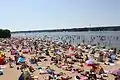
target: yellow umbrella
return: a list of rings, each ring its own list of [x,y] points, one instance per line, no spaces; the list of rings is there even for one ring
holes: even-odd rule
[[[1,52],[0,51],[0,56],[5,56],[5,53]]]

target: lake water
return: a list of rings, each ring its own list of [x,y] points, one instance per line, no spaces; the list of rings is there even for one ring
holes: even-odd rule
[[[66,42],[64,41],[74,44],[78,44],[82,42],[84,39],[85,43],[97,44],[100,43],[100,45],[106,45],[108,47],[117,47],[115,48],[120,49],[120,31],[90,31],[88,32],[40,32],[24,33],[16,33],[12,34],[12,37],[33,37],[31,38],[45,37],[47,34],[48,38],[47,36],[46,39],[50,39],[56,41],[56,40],[58,41],[62,41]]]

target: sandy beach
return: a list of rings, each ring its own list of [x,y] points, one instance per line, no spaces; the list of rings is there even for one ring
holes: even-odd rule
[[[33,67],[35,71],[32,73],[30,73],[30,75],[38,78],[38,80],[54,80],[52,79],[48,79],[48,78],[50,75],[54,77],[52,73],[52,75],[48,73],[46,74],[40,74],[40,70],[37,68],[41,66],[43,67],[47,67],[49,66],[50,68],[55,70],[54,74],[60,74],[61,72],[65,74],[60,76],[63,77],[72,77],[69,79],[66,78],[65,80],[71,80],[75,80],[75,76],[80,75],[81,75],[86,71],[90,71],[93,66],[89,66],[88,66],[86,62],[81,62],[82,59],[83,61],[86,57],[86,53],[89,56],[87,60],[87,61],[92,58],[94,59],[94,63],[99,63],[99,64],[103,69],[104,72],[100,73],[94,73],[98,76],[102,76],[99,74],[105,74],[108,76],[104,77],[102,77],[106,80],[115,80],[113,79],[117,76],[114,76],[110,73],[106,73],[113,70],[118,70],[120,65],[119,54],[117,54],[117,60],[115,60],[112,63],[107,61],[108,57],[104,58],[104,62],[101,62],[97,60],[96,60],[95,56],[96,58],[95,54],[98,54],[99,51],[96,50],[94,56],[95,57],[91,56],[90,50],[92,47],[93,46],[89,46],[89,48],[83,48],[87,45],[82,45],[84,44],[75,47],[71,46],[70,46],[67,44],[61,44],[63,43],[58,44],[54,42],[55,43],[51,42],[42,40],[37,42],[36,40],[36,44],[35,45],[32,44],[30,43],[34,41],[27,39],[12,39],[10,40],[15,42],[10,42],[8,45],[9,40],[7,41],[6,39],[6,44],[2,43],[3,44],[4,44],[2,47],[4,46],[3,51],[1,47],[1,53],[4,53],[6,57],[9,57],[15,61],[14,57],[15,57],[16,54],[12,55],[11,56],[11,52],[5,48],[5,46],[10,47],[10,51],[11,49],[16,50],[18,50],[19,55],[20,55],[24,56],[26,60],[26,64]],[[12,64],[13,68],[10,68],[9,61],[8,62],[8,63],[1,66],[5,67],[1,70],[3,70],[3,75],[0,75],[0,80],[19,80],[19,78],[22,72],[19,70],[16,69],[22,65],[16,65],[15,62],[12,62]],[[39,65],[33,64],[30,61],[34,55],[36,57],[40,56],[44,56],[46,60],[40,58],[41,61],[39,62],[38,60],[37,63]],[[69,58],[60,58],[60,60],[59,62],[56,62],[56,60],[50,60],[54,57],[58,57],[54,59],[56,59],[59,60],[59,58],[58,56],[62,57],[63,55],[62,53],[66,54],[67,56],[70,55],[72,54],[70,53],[75,53]],[[22,48],[20,47],[24,47],[25,49],[29,49],[33,46],[35,47],[29,51],[25,53],[23,52],[25,51],[21,51]],[[75,69],[77,70],[77,68],[81,68],[83,73],[76,72]],[[74,67],[70,68],[69,65],[71,65],[71,64],[67,62],[73,62],[72,65]],[[35,54],[37,53],[36,52],[35,53],[34,50],[41,51],[43,52]],[[61,65],[61,63],[65,63],[63,64],[65,65],[60,68],[61,67],[57,67]],[[76,57],[75,58],[75,54],[83,54],[80,56],[80,55]],[[16,49],[13,49],[13,46],[10,46],[10,44],[14,44],[14,46]],[[56,47],[57,52],[51,48]],[[44,52],[47,51],[44,49],[49,48],[48,52]],[[76,62],[74,62],[70,60],[79,60]],[[109,65],[105,65],[105,61],[106,62],[110,64]],[[81,57],[80,60],[76,58],[79,57]],[[66,63],[64,60],[66,59],[68,59]],[[108,52],[108,49],[107,51],[109,54],[110,48]],[[98,59],[100,55],[98,55],[97,57]],[[35,46],[36,45],[37,45],[37,50]],[[85,80],[90,80],[88,79],[82,79]],[[102,79],[96,79],[99,80],[104,80]],[[83,65],[82,67],[80,66],[81,64]],[[64,68],[62,67],[66,66],[66,68]],[[60,80],[64,80],[64,79],[59,79]],[[82,50],[86,50],[86,52],[84,51]],[[65,51],[65,53],[63,52],[61,51]],[[49,53],[49,55],[47,54],[45,53]],[[19,47],[17,49],[17,46]],[[102,56],[105,57],[105,55]],[[46,71],[48,70],[46,69],[45,69]],[[103,53],[105,52],[104,50]],[[83,53],[78,53],[81,52]],[[44,47],[43,45],[44,43]],[[113,51],[112,53],[114,53]],[[100,52],[99,54],[101,54]],[[93,63],[91,64],[93,65]],[[35,80],[34,78],[33,80]],[[58,54],[55,54],[56,53]],[[70,54],[67,54],[68,53]]]

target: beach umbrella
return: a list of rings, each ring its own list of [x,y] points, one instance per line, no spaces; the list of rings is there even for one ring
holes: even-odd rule
[[[88,48],[91,48],[91,45],[87,45]]]
[[[18,63],[23,63],[27,60],[25,58],[21,57],[18,58]]]
[[[111,73],[114,75],[119,76],[120,76],[120,70],[113,70]]]
[[[0,65],[4,65],[5,63],[5,58],[4,57],[0,57]]]
[[[81,46],[78,46],[78,49],[81,49]]]
[[[95,63],[93,59],[90,59],[86,61],[87,66],[93,66]]]
[[[5,53],[1,51],[0,52],[1,57],[3,55],[5,55]]]

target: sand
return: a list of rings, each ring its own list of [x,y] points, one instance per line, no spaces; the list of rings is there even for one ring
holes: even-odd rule
[[[14,65],[14,68],[9,68],[9,67],[8,63],[6,66],[5,64],[6,68],[4,68],[4,75],[2,75],[0,76],[0,80],[18,80],[19,77],[21,73],[18,69],[17,71],[17,66]],[[56,67],[57,66],[51,65],[50,65],[50,61],[48,60],[49,61],[44,61],[40,63],[39,64],[43,66],[50,66],[54,69],[58,72],[65,72],[67,77],[67,75],[74,77],[76,74],[74,74],[71,72],[65,71],[61,69]],[[102,65],[105,70],[109,70],[118,69],[120,65],[120,61],[118,61],[117,60],[116,65],[112,66],[108,66]],[[39,80],[46,80],[44,79],[48,77],[48,75],[40,75],[38,70],[36,70],[33,75],[38,76]],[[109,74],[107,80],[114,80],[114,76],[110,75]],[[86,66],[85,66],[84,69],[87,70],[88,69],[89,71],[90,67]],[[25,57],[29,58],[31,56],[29,55],[25,55]],[[37,68],[37,66],[35,65],[31,65],[35,68]],[[8,54],[7,54],[7,56],[12,56]],[[73,80],[74,80],[74,78],[70,79]]]

